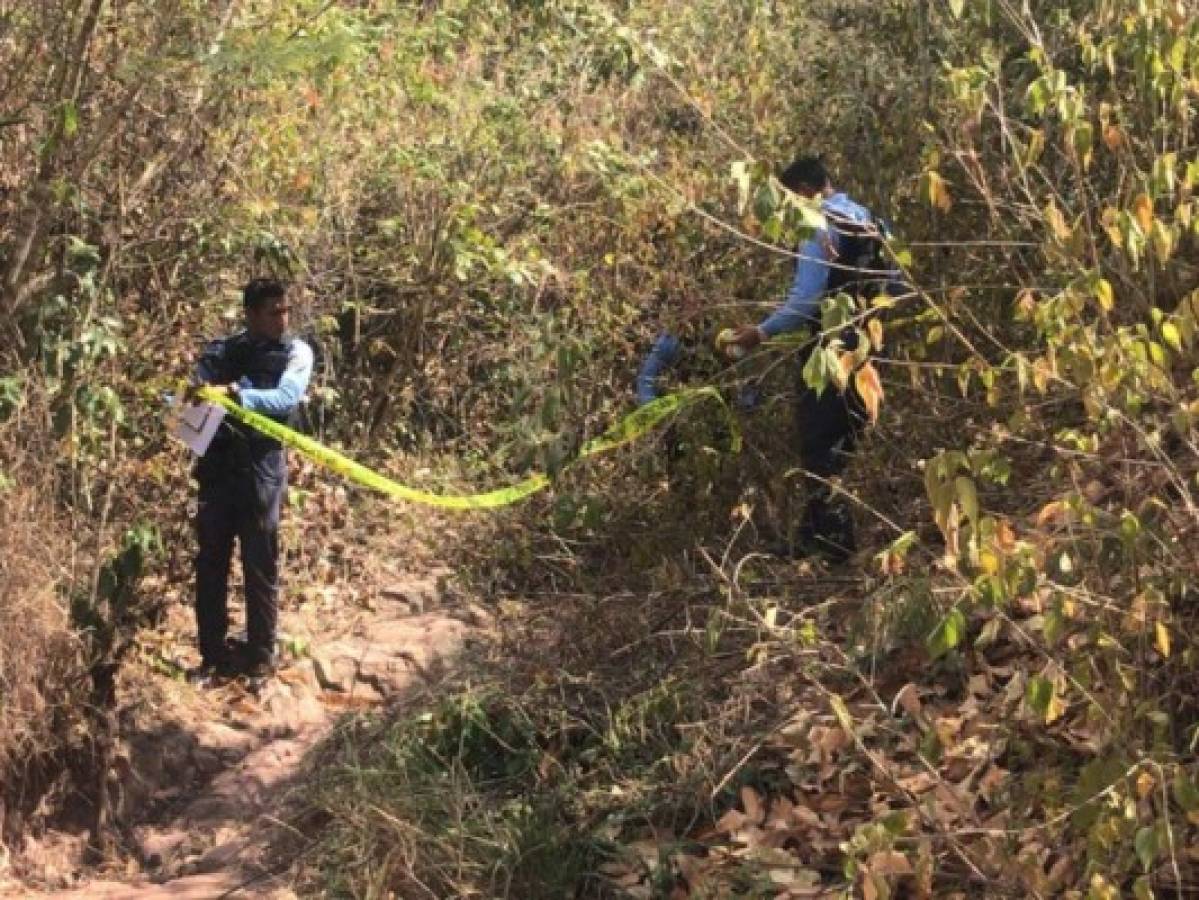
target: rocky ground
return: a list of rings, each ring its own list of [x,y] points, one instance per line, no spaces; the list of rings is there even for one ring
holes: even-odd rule
[[[444,675],[474,633],[487,625],[487,612],[457,595],[448,570],[432,567],[420,573],[396,573],[350,604],[332,587],[313,593],[280,614],[285,656],[278,675],[256,689],[239,681],[201,691],[182,680],[178,668],[189,659],[174,636],[189,634],[190,614],[185,604],[176,604],[168,624],[142,648],[137,685],[124,688],[131,696],[121,712],[121,742],[110,775],[110,790],[122,840],[103,867],[90,869],[80,865],[87,836],[83,830],[48,833],[22,847],[7,887],[0,882],[0,896],[30,896],[35,885],[42,896],[89,898],[142,898],[289,897],[287,872],[267,861],[269,845],[282,827],[290,789],[302,774],[305,758],[347,711],[403,702],[405,694]]]

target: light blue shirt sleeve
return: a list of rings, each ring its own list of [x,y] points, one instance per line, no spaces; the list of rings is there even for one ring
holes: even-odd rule
[[[314,355],[312,350],[303,340],[293,339],[287,365],[275,389],[257,389],[247,386],[241,387],[239,394],[240,404],[244,409],[279,418],[290,415],[303,399],[310,381],[314,363]]]
[[[762,322],[759,327],[769,337],[797,330],[805,326],[818,325],[820,321],[820,304],[828,282],[829,270],[827,263],[826,249],[828,241],[827,230],[821,229],[801,245],[792,283],[783,304]]]
[[[821,207],[826,220],[832,227],[818,230],[800,247],[793,280],[783,304],[762,322],[759,326],[769,338],[807,326],[819,326],[821,318],[821,303],[828,285],[831,267],[830,252],[839,249],[841,232],[837,227],[838,222],[866,223],[871,221],[870,212],[840,191],[822,201]]]
[[[657,337],[649,353],[643,362],[636,378],[636,398],[639,406],[650,402],[658,397],[658,379],[677,362],[681,352],[681,343],[675,336],[664,332]]]

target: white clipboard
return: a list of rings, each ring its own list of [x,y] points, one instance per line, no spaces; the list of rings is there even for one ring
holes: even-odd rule
[[[223,407],[208,402],[176,408],[170,426],[170,434],[185,444],[198,456],[203,456],[208,448],[225,415],[225,411]]]

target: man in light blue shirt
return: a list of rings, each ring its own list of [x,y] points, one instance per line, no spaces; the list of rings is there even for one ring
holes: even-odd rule
[[[820,332],[822,299],[840,291],[864,299],[899,288],[893,267],[885,261],[883,231],[869,211],[832,186],[827,170],[817,157],[804,157],[795,161],[778,177],[784,186],[800,196],[820,200],[825,226],[816,230],[800,247],[792,284],[783,303],[760,323],[737,328],[727,349],[746,352],[773,337],[806,328]],[[794,542],[788,542],[787,552],[818,552],[835,561],[845,560],[856,548],[849,501],[829,488],[829,480],[840,474],[866,421],[864,406],[852,385],[843,393],[831,385],[819,393],[807,386],[802,377],[803,366],[820,341],[814,340],[799,355],[796,425],[801,464],[808,477],[808,501]]]
[[[273,671],[278,611],[278,532],[281,506],[287,483],[286,449],[277,441],[227,417],[196,467],[200,495],[196,523],[199,548],[196,560],[196,610],[201,662],[195,680],[200,683],[241,674],[260,677]],[[196,369],[196,382],[224,393],[247,409],[289,424],[304,397],[313,369],[314,353],[306,343],[288,335],[290,286],[275,279],[263,278],[250,281],[243,291],[245,330],[206,345]],[[247,638],[244,644],[228,642],[228,581],[235,538],[239,544],[245,584]]]

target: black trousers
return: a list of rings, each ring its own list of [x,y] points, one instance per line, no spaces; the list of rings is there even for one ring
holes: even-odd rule
[[[197,470],[200,487],[196,526],[199,549],[195,560],[196,590],[195,604],[200,651],[204,663],[212,666],[225,658],[228,627],[228,586],[234,543],[239,544],[244,578],[248,649],[252,660],[268,660],[274,652],[277,628],[279,579],[279,527],[281,506],[287,483],[286,455],[280,447],[251,460],[235,461],[204,458]]]
[[[847,498],[832,491],[825,482],[843,471],[867,421],[866,409],[852,384],[843,393],[830,383],[819,395],[807,385],[799,374],[794,418],[801,465],[805,471],[808,499],[799,525],[798,540],[834,556],[846,557],[856,549],[851,504]]]

